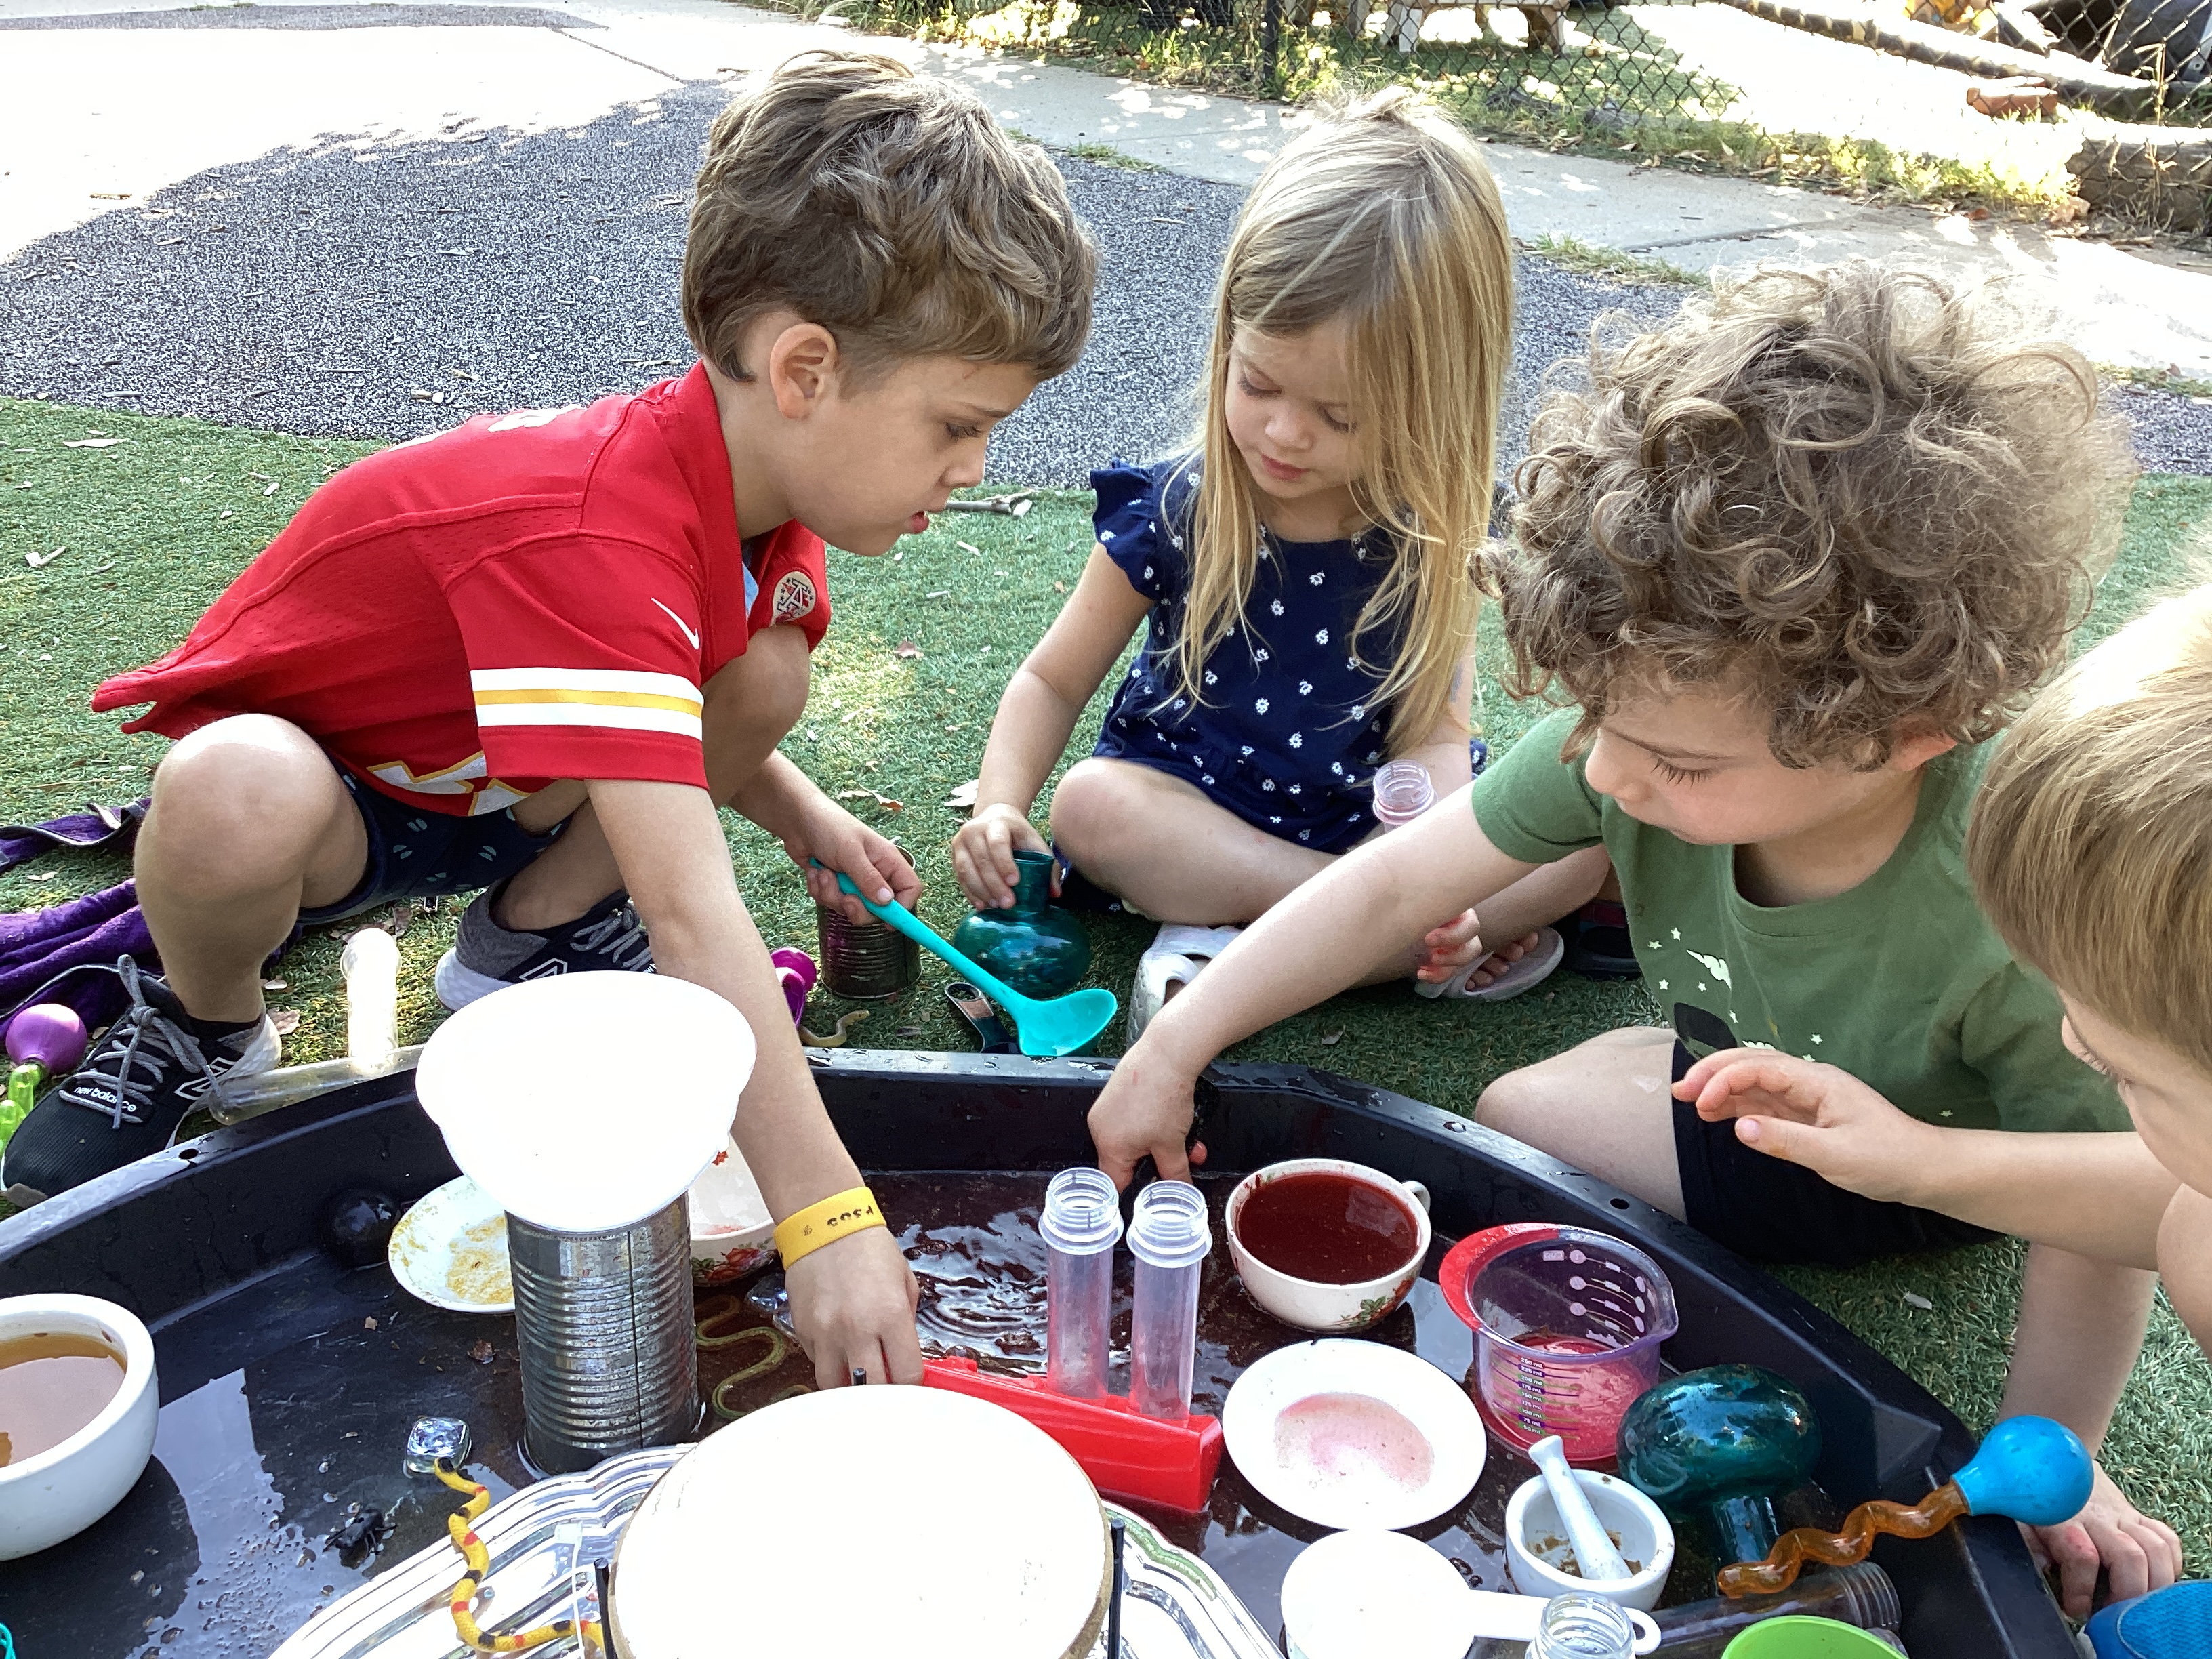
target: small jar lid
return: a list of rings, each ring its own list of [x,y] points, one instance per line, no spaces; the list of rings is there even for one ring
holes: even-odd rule
[[[1088,1255],[1112,1249],[1122,1234],[1117,1192],[1110,1177],[1098,1168],[1079,1167],[1061,1171],[1049,1182],[1038,1229],[1048,1245],[1066,1254]]]
[[[1132,1250],[1139,1261],[1155,1267],[1178,1268],[1201,1262],[1212,1247],[1206,1199],[1194,1185],[1185,1182],[1158,1180],[1143,1189],[1137,1198],[1127,1237]]]

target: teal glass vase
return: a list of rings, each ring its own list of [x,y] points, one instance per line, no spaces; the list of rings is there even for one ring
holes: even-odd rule
[[[1753,1365],[1724,1364],[1683,1373],[1662,1382],[1635,1401],[1621,1422],[1618,1443],[1620,1474],[1678,1520],[1700,1519],[1711,1533],[1716,1563],[1722,1565],[1764,1559],[1779,1534],[1772,1500],[1806,1482],[1819,1458],[1821,1437],[1816,1415],[1803,1394],[1780,1376]]]
[[[1073,914],[1050,902],[1051,854],[1018,850],[1014,904],[1009,908],[974,912],[961,924],[951,939],[954,946],[1018,993],[1035,998],[1057,997],[1074,988],[1086,974],[1092,956],[1085,929]]]

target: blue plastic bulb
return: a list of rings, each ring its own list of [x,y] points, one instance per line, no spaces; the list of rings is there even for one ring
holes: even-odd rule
[[[1973,1458],[1954,1476],[1972,1514],[2002,1516],[2037,1526],[2054,1526],[2071,1519],[2087,1503],[2094,1480],[2092,1460],[2080,1439],[2068,1427],[2051,1419],[2033,1415],[2005,1419],[1992,1428]]]

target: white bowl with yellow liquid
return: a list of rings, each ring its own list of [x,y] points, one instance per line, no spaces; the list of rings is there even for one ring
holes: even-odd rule
[[[0,1434],[9,1435],[9,1460],[0,1469],[0,1560],[14,1559],[51,1547],[85,1530],[122,1501],[143,1473],[153,1452],[159,1401],[153,1340],[142,1322],[125,1309],[100,1298],[69,1294],[37,1294],[0,1299]],[[38,1382],[30,1375],[34,1360],[20,1367],[5,1364],[6,1356],[40,1350],[42,1358],[79,1361],[93,1373],[109,1369],[96,1349],[120,1362],[121,1381],[95,1413],[54,1441],[54,1424],[68,1421],[56,1406],[58,1394],[88,1401],[106,1382],[95,1376],[79,1376],[75,1369],[56,1373],[61,1385]],[[10,1386],[6,1372],[20,1369],[26,1374]],[[76,1353],[44,1354],[54,1348],[80,1350]],[[15,1445],[25,1440],[27,1455],[16,1455]]]

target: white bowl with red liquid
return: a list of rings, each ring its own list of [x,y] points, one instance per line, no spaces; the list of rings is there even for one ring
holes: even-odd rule
[[[1249,1176],[1231,1193],[1224,1217],[1232,1259],[1248,1291],[1264,1311],[1297,1328],[1336,1335],[1365,1330],[1389,1316],[1411,1292],[1432,1238],[1427,1188],[1346,1160],[1306,1158],[1271,1164]]]
[[[1474,1400],[1490,1429],[1508,1444],[1522,1452],[1548,1434],[1561,1437],[1568,1462],[1584,1468],[1612,1466],[1620,1424],[1632,1403],[1658,1380],[1661,1346],[1679,1324],[1671,1286],[1657,1264],[1637,1248],[1601,1232],[1550,1224],[1512,1224],[1469,1234],[1445,1254],[1437,1280],[1446,1302],[1476,1335]]]

